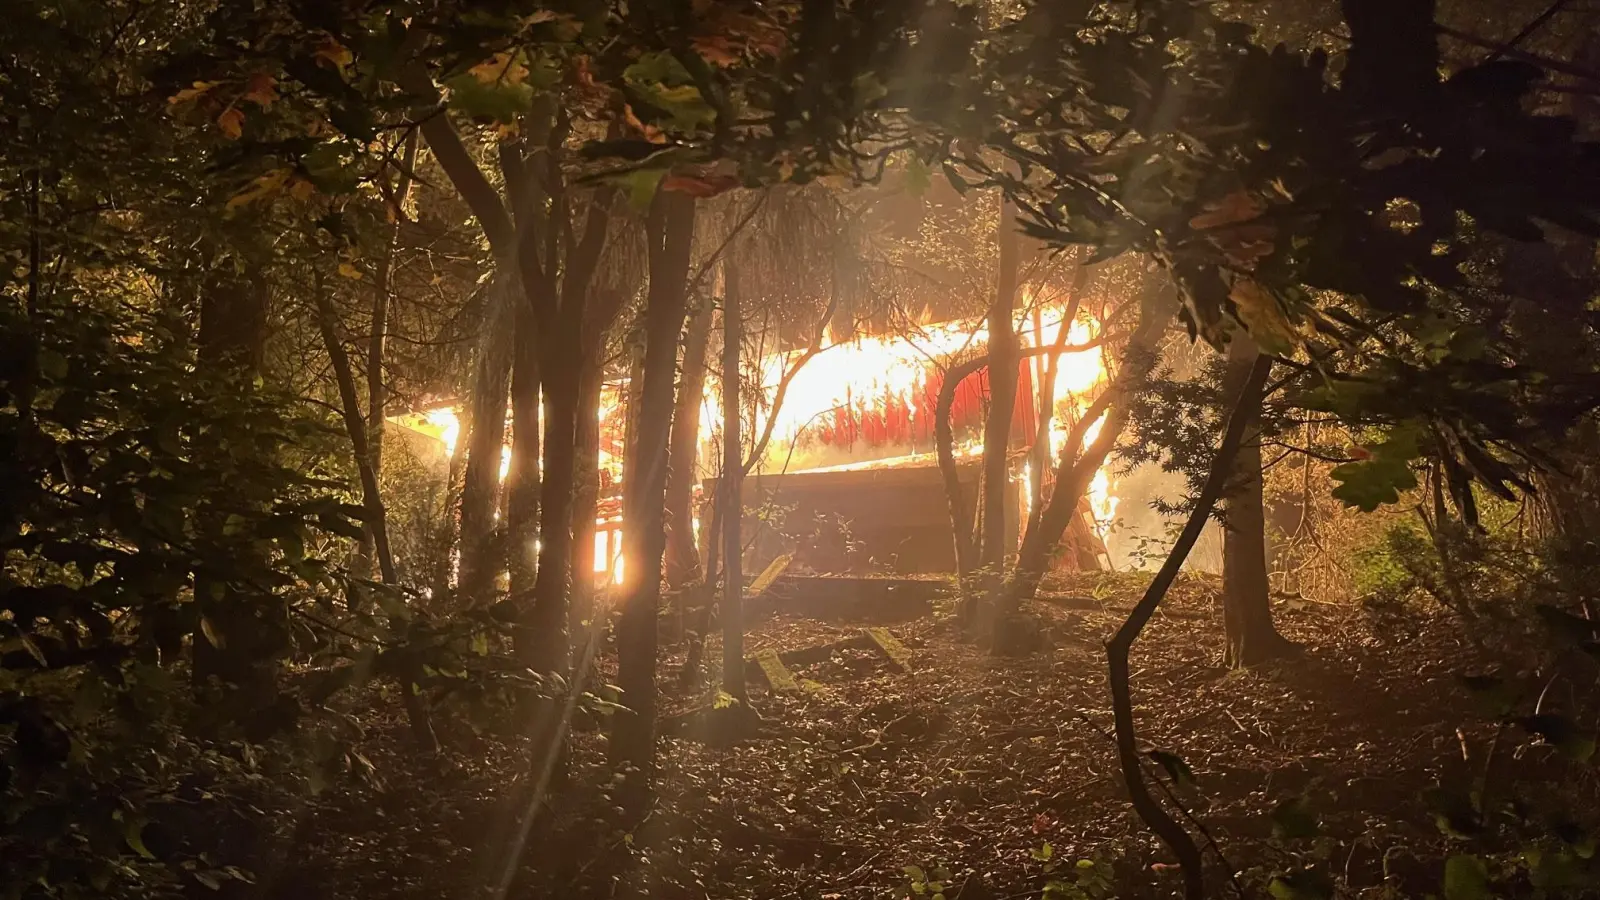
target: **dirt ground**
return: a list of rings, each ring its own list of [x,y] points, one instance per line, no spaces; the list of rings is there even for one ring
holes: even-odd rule
[[[997,660],[960,641],[942,614],[888,625],[911,652],[911,672],[901,671],[876,650],[850,650],[794,672],[803,689],[785,695],[752,688],[766,734],[731,746],[708,746],[689,732],[662,740],[657,807],[638,834],[621,834],[604,791],[610,776],[599,731],[578,732],[570,770],[528,838],[528,866],[517,876],[510,897],[811,898],[818,900],[906,897],[907,866],[949,870],[951,900],[1016,900],[1037,895],[1045,881],[1044,845],[1054,863],[1094,860],[1113,876],[1116,897],[1171,896],[1178,884],[1169,859],[1131,813],[1115,764],[1102,644],[1143,587],[1139,577],[1090,575],[1054,585],[1058,603],[1033,603],[1053,646],[1028,658]],[[1443,614],[1378,620],[1358,606],[1287,600],[1278,605],[1279,630],[1305,648],[1300,656],[1243,673],[1225,670],[1214,583],[1182,578],[1134,651],[1134,682],[1141,741],[1177,755],[1193,770],[1193,782],[1173,789],[1213,842],[1193,825],[1221,897],[1232,870],[1248,888],[1298,859],[1321,858],[1349,896],[1380,896],[1386,868],[1406,891],[1434,889],[1444,839],[1422,796],[1436,784],[1472,777],[1494,728],[1473,720],[1458,675],[1483,660]],[[475,852],[498,838],[497,802],[527,764],[516,743],[473,735],[462,726],[443,765],[430,768],[395,751],[372,756],[386,788],[346,788],[319,801],[303,848],[264,878],[272,897],[432,898],[472,896]],[[858,634],[862,623],[823,622],[779,614],[751,626],[749,651],[798,649]],[[1322,821],[1322,837],[1289,847],[1272,835],[1272,808],[1300,796]],[[668,646],[665,717],[706,701],[673,690],[683,646]],[[1524,747],[1535,759],[1550,748]]]

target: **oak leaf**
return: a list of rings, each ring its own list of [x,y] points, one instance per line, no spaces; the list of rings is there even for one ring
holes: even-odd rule
[[[1257,218],[1265,212],[1266,206],[1261,200],[1246,191],[1240,190],[1227,195],[1220,200],[1206,206],[1206,211],[1192,218],[1189,223],[1190,227],[1199,230],[1211,229],[1241,223]]]
[[[279,97],[275,89],[276,81],[275,77],[267,73],[257,73],[250,76],[246,83],[245,91],[241,96],[242,100],[252,102],[264,109],[269,108]]]
[[[244,113],[236,107],[231,106],[217,117],[216,123],[220,131],[231,140],[238,140],[242,135],[242,130],[245,119]]]

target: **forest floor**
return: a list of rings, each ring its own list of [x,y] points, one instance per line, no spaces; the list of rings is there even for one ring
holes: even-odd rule
[[[1144,585],[1138,576],[1079,576],[1055,587],[1093,610],[1033,603],[1054,646],[1024,659],[993,659],[959,640],[945,615],[888,625],[912,653],[908,672],[874,649],[850,650],[794,672],[803,689],[783,695],[752,687],[766,734],[726,747],[682,736],[663,739],[655,811],[636,835],[619,832],[604,787],[610,775],[599,732],[578,732],[570,770],[529,836],[527,861],[510,897],[807,898],[842,900],[907,897],[907,867],[950,870],[950,900],[1017,900],[1039,894],[1049,865],[1089,859],[1113,876],[1118,897],[1170,896],[1178,885],[1168,857],[1133,816],[1116,768],[1102,646]],[[1439,613],[1379,618],[1355,605],[1285,600],[1276,608],[1280,628],[1304,653],[1248,671],[1226,670],[1214,582],[1184,577],[1135,648],[1133,677],[1140,739],[1149,747],[1177,754],[1193,771],[1193,783],[1174,789],[1229,862],[1206,853],[1214,878],[1236,869],[1259,889],[1266,873],[1319,858],[1355,894],[1382,885],[1385,867],[1418,888],[1434,888],[1443,840],[1423,797],[1436,783],[1471,779],[1495,730],[1472,714],[1458,676],[1479,658],[1453,620]],[[322,795],[303,845],[276,871],[259,873],[270,897],[437,898],[473,896],[475,853],[497,839],[497,803],[527,765],[517,746],[441,722],[449,748],[442,764],[409,757],[396,721],[386,750],[370,754],[387,787],[350,787]],[[778,616],[750,626],[749,651],[814,646],[859,633],[861,624]],[[1299,796],[1321,818],[1322,838],[1289,846],[1272,836],[1273,806]],[[706,699],[672,694],[676,680],[663,675],[667,717]]]

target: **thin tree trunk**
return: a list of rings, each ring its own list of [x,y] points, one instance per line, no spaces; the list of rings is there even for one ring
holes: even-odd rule
[[[420,131],[413,131],[407,139],[403,153],[401,169],[394,192],[394,220],[383,252],[376,265],[372,296],[370,329],[366,349],[366,376],[367,406],[366,429],[367,453],[372,468],[381,478],[384,429],[386,416],[387,396],[384,381],[392,275],[404,214],[404,206],[410,191],[420,140]],[[364,541],[359,559],[371,560],[369,542]]]
[[[983,535],[979,558],[991,582],[997,584],[1008,552],[1008,496],[1011,491],[1008,452],[1018,386],[1019,344],[1013,320],[1017,287],[1020,251],[1014,209],[1008,200],[1002,196],[997,234],[999,253],[996,293],[988,313],[988,368],[990,400],[985,426],[983,452]]]
[[[624,793],[624,808],[637,818],[648,806],[654,769],[658,627],[662,559],[665,550],[664,517],[667,447],[671,431],[678,345],[684,322],[688,271],[695,220],[695,200],[682,194],[663,191],[656,196],[647,225],[650,262],[650,282],[645,313],[645,349],[639,397],[636,436],[628,450],[629,462],[624,483],[624,570],[622,611],[617,625],[618,681],[627,709],[616,714],[612,750],[618,761],[632,766]]]
[[[976,625],[977,596],[970,583],[973,570],[974,549],[972,535],[973,510],[960,483],[958,466],[954,457],[951,418],[955,393],[964,380],[989,365],[987,358],[977,358],[952,367],[945,375],[935,406],[935,431],[936,451],[951,518],[959,579],[962,586],[962,605],[959,617],[964,627]],[[1018,360],[1034,356],[1082,351],[1100,345],[1099,338],[1081,345],[1063,345],[1059,342],[1049,347],[1036,347],[1017,353]]]
[[[1162,299],[1153,299],[1142,306],[1139,323],[1127,345],[1114,378],[1080,418],[1068,436],[1057,464],[1054,488],[1039,517],[1038,526],[1024,535],[1017,565],[1002,598],[1001,615],[1015,613],[1022,601],[1033,598],[1046,570],[1050,553],[1060,542],[1096,472],[1102,467],[1126,426],[1129,414],[1127,396],[1144,380],[1155,365],[1159,343],[1170,315],[1170,306]],[[1083,441],[1091,425],[1103,414],[1107,417],[1095,441],[1085,449]]]
[[[502,271],[490,291],[475,374],[471,402],[471,426],[462,494],[459,533],[460,563],[459,590],[469,604],[483,603],[492,589],[500,567],[494,534],[499,492],[514,339],[514,304],[522,302],[514,274]]]
[[[319,330],[333,369],[342,404],[342,415],[357,464],[366,519],[365,530],[370,537],[383,583],[392,586],[398,585],[398,578],[387,532],[386,511],[380,495],[377,476],[367,444],[366,424],[361,415],[357,390],[349,358],[337,332],[337,313],[319,283],[315,290]],[[409,664],[399,687],[413,737],[425,753],[436,754],[439,746],[428,709],[419,693],[421,669]]]
[[[1242,333],[1235,336],[1229,348],[1227,373],[1224,382],[1228,393],[1239,397],[1234,416],[1242,419],[1243,437],[1233,464],[1225,501],[1223,586],[1222,593],[1228,664],[1235,667],[1251,666],[1280,655],[1288,644],[1276,631],[1273,623],[1267,566],[1260,421],[1262,394],[1259,388],[1252,394],[1241,393],[1262,356],[1253,341]]]
[[[737,267],[730,263],[725,265],[725,297],[723,315],[721,377],[723,400],[723,483],[719,490],[723,507],[723,589],[720,612],[723,635],[722,690],[742,702],[746,699],[743,655],[742,492],[743,474],[740,357],[743,331],[741,285]]]
[[[1177,857],[1183,873],[1185,900],[1201,900],[1204,896],[1203,863],[1201,852],[1188,832],[1164,810],[1145,785],[1133,714],[1129,657],[1134,644],[1176,578],[1185,559],[1199,537],[1226,482],[1246,429],[1246,417],[1239,414],[1250,398],[1260,394],[1270,368],[1270,359],[1258,357],[1240,391],[1240,400],[1229,417],[1212,469],[1184,528],[1160,570],[1108,646],[1108,667],[1120,767],[1135,811]]]
[[[685,589],[700,579],[700,562],[693,529],[693,488],[696,482],[701,407],[703,400],[709,339],[713,318],[712,304],[704,301],[689,319],[683,343],[682,372],[675,405],[666,493],[666,510],[668,518],[668,538],[666,564],[666,582],[669,590],[677,591]]]
[[[197,611],[217,640],[197,635],[192,648],[192,677],[198,686],[215,677],[228,692],[228,702],[233,709],[250,709],[271,701],[276,691],[278,668],[262,645],[263,623],[248,614],[248,605],[234,595],[232,587],[206,579],[203,585],[197,577],[194,594]],[[202,294],[197,353],[198,369],[215,377],[230,379],[244,390],[261,371],[264,363],[268,305],[267,280],[257,269],[239,277],[218,272],[208,279]],[[207,526],[221,528],[221,520]]]
[[[971,629],[977,622],[978,597],[972,579],[977,563],[974,542],[974,511],[960,480],[960,471],[954,455],[951,416],[955,393],[960,383],[987,364],[987,360],[976,359],[953,367],[945,373],[936,402],[935,415],[935,434],[936,454],[944,486],[951,524],[960,595],[958,618],[964,629]]]
[[[504,527],[510,595],[517,604],[526,603],[532,591],[538,566],[538,554],[534,542],[540,525],[541,475],[541,365],[537,317],[530,302],[519,302],[514,314],[515,331],[511,381],[512,448],[504,485],[501,517]]]
[[[570,643],[581,644],[581,636],[586,634],[594,612],[596,548],[595,541],[599,486],[599,412],[603,382],[603,373],[597,361],[586,361],[579,378],[579,400],[576,420],[577,436],[574,457],[574,499],[572,513],[572,584],[568,609]]]
[[[1024,533],[1035,531],[1044,506],[1044,477],[1051,460],[1050,435],[1056,404],[1055,390],[1060,370],[1059,356],[1053,352],[1046,360],[1045,372],[1039,387],[1038,422],[1031,454],[1031,497],[1029,517]],[[1070,289],[1068,302],[1055,343],[1057,348],[1065,346],[1073,323],[1078,313],[1089,270],[1086,265],[1081,264],[1076,267]]]

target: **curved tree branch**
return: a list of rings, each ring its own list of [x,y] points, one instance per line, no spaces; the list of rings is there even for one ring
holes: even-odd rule
[[[1108,667],[1120,767],[1135,811],[1177,857],[1184,874],[1184,894],[1187,900],[1202,900],[1204,892],[1202,853],[1189,833],[1163,809],[1146,786],[1137,745],[1131,691],[1129,657],[1133,645],[1161,602],[1208,521],[1211,512],[1224,489],[1251,417],[1244,412],[1249,399],[1259,396],[1273,362],[1268,356],[1258,356],[1230,412],[1224,434],[1209,474],[1182,532],[1157,575],[1107,647]]]

